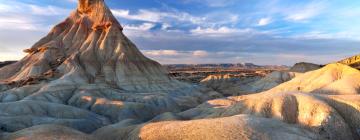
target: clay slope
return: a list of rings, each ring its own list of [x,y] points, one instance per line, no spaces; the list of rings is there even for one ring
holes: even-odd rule
[[[211,75],[207,77],[200,82],[200,84],[216,91],[224,95],[224,96],[228,96],[241,95],[246,94],[253,93],[250,88],[252,84],[262,78],[258,76],[252,77],[240,77],[242,78],[236,77],[230,77],[232,76],[228,74],[222,75],[224,74],[220,74],[218,75]]]
[[[62,125],[86,133],[90,133],[102,127],[128,119],[133,119],[139,122],[145,122],[164,112],[179,112],[196,106],[207,100],[217,97],[222,97],[221,95],[205,88],[192,86],[175,80],[167,76],[167,72],[156,62],[145,57],[136,47],[122,32],[122,27],[102,0],[79,0],[79,5],[65,21],[55,26],[50,33],[39,41],[29,49],[24,51],[29,54],[19,62],[0,68],[0,130],[6,132],[13,132],[18,135],[17,131],[34,126],[48,124]],[[18,132],[22,135],[26,133]]]
[[[360,71],[349,66],[343,64],[337,63],[333,63],[335,64],[330,64],[318,70],[308,72],[302,75],[298,76],[293,79],[270,90],[270,92],[276,93],[277,92],[288,92],[297,91],[311,93],[335,94],[358,94],[360,91]]]

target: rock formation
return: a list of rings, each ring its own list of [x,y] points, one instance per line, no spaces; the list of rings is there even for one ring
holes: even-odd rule
[[[134,119],[140,122],[147,121],[164,112],[179,112],[196,106],[204,101],[216,97],[222,97],[221,95],[205,88],[196,88],[191,85],[180,82],[170,78],[160,64],[144,56],[136,47],[122,32],[122,27],[105,4],[104,0],[79,0],[78,8],[64,21],[53,28],[50,33],[24,52],[28,53],[26,57],[15,63],[4,67],[0,69],[0,129],[5,132],[14,132],[26,128],[38,125],[51,124],[66,126],[86,133],[90,133],[101,127],[128,119]],[[19,135],[25,134],[19,131]]]
[[[349,58],[344,59],[338,62],[338,63],[342,63],[343,64],[348,65],[355,68],[360,69],[360,54],[358,55],[356,55]]]
[[[104,83],[115,88],[131,91],[154,91],[170,89],[174,86],[170,78],[165,75],[165,71],[160,64],[145,57],[127,37],[122,32],[122,28],[110,11],[108,7],[104,5],[103,0],[81,0],[79,4],[78,9],[74,12],[63,22],[54,27],[50,33],[39,41],[29,49],[25,50],[28,54],[25,58],[14,64],[0,70],[0,79],[9,82],[23,80],[35,76],[43,75],[48,72],[58,73],[57,80],[50,85],[77,85],[97,83]]]

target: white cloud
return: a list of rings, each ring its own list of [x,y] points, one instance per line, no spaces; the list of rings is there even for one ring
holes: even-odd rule
[[[22,59],[20,58],[24,57],[23,55],[19,55],[19,53],[17,52],[10,52],[12,53],[8,52],[0,52],[0,60],[2,61],[17,60]]]
[[[206,28],[198,27],[195,29],[190,30],[190,31],[192,35],[201,36],[216,37],[220,37],[239,36],[245,36],[249,37],[253,35],[269,34],[271,32],[262,31],[258,31],[254,29],[248,28],[241,29],[237,28],[232,28],[224,26],[217,28]]]
[[[68,2],[77,3],[79,1],[77,0],[67,0]]]
[[[31,8],[31,13],[35,15],[42,15],[49,16],[60,15],[64,15],[64,13],[68,13],[71,11],[67,9],[66,9],[53,6],[43,6],[43,7],[35,5],[29,5],[30,10]]]
[[[145,50],[142,52],[146,55],[151,56],[175,56],[180,55],[181,52],[179,52],[175,50]]]
[[[64,15],[70,13],[70,10],[54,6],[49,5],[47,6],[41,6],[33,5],[25,3],[13,1],[8,1],[0,4],[0,29],[13,30],[21,30],[44,31],[48,29],[49,27],[49,21],[44,19],[51,18],[55,16]]]
[[[4,4],[0,4],[0,12],[7,12],[11,11],[14,7],[13,7],[9,5]]]
[[[113,14],[118,17],[127,19],[143,21],[155,22],[159,22],[163,14],[161,13],[148,10],[140,9],[137,14],[130,14],[130,11],[128,10],[118,9],[114,9],[116,10],[112,10]]]
[[[257,25],[260,26],[264,26],[270,24],[272,21],[272,19],[268,17],[269,18],[262,18],[259,20]]]
[[[166,30],[171,27],[171,25],[167,23],[163,23],[161,27],[162,30]]]
[[[9,14],[13,14],[18,13],[16,14],[31,15],[37,15],[48,16],[61,15],[65,15],[71,11],[71,10],[54,6],[51,5],[43,6],[34,5],[20,2],[12,1],[8,2],[2,3],[0,5],[0,12],[5,12]]]
[[[208,52],[203,50],[197,50],[192,53],[192,54],[197,57],[204,57],[208,56]]]
[[[225,27],[215,28],[207,28],[197,27],[197,28],[190,31],[191,33],[196,34],[229,34],[238,32],[239,30],[237,29]]]
[[[225,7],[233,4],[237,2],[237,0],[184,0],[185,3],[189,3],[204,4],[209,7]]]
[[[127,30],[134,30],[147,31],[151,29],[156,26],[155,24],[151,23],[144,23],[140,25],[124,25],[124,29]]]
[[[32,20],[27,18],[19,17],[0,17],[0,29],[6,29],[23,30],[37,30],[38,28],[36,24],[34,24]]]
[[[185,57],[205,57],[209,55],[209,53],[207,51],[203,50],[187,51],[170,50],[142,50],[143,53],[148,56],[155,57],[167,56],[172,57],[170,56]]]
[[[204,15],[200,16],[195,16],[190,14],[186,12],[179,11],[175,9],[164,11],[153,10],[145,9],[139,9],[139,10],[135,12],[131,12],[130,10],[120,9],[113,9],[112,11],[113,13],[116,17],[131,20],[149,22],[160,23],[164,25],[163,27],[166,27],[180,25],[196,25],[204,27],[222,26],[223,25],[236,23],[239,19],[238,15],[226,12],[218,12],[208,13]]]
[[[176,21],[185,22],[189,22],[195,24],[197,24],[204,23],[205,19],[205,18],[196,17],[189,14],[185,12],[181,12],[177,11],[170,12],[158,11],[154,10],[142,9],[138,10],[136,13],[132,13],[128,10],[120,9],[113,9],[112,11],[115,16],[121,18],[125,18],[125,19],[142,21],[153,22],[162,23],[167,21],[172,22],[178,22]]]
[[[305,21],[316,16],[320,14],[325,7],[325,5],[324,3],[320,1],[321,2],[314,2],[304,6],[296,7],[293,8],[288,10],[289,14],[286,17],[287,20],[294,21],[294,22]]]
[[[298,39],[330,39],[334,40],[339,39],[356,40],[360,40],[358,33],[349,32],[345,31],[329,33],[324,32],[320,31],[312,31],[308,32],[291,36],[291,38]]]

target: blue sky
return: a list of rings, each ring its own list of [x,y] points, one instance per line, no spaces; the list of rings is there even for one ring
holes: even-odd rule
[[[360,53],[360,0],[304,0],[300,1],[288,0],[105,0],[124,28],[124,32],[131,40],[135,42],[144,54],[162,63],[225,63],[252,62],[258,64],[283,64],[290,65],[300,61],[304,61],[324,64]],[[0,0],[0,61],[4,60],[19,59],[25,55],[22,50],[29,47],[46,34],[56,24],[64,20],[77,5],[77,0]]]

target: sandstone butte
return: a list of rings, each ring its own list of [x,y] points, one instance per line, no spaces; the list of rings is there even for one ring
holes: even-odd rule
[[[25,51],[28,55],[18,62],[4,67],[0,69],[0,140],[47,140],[51,139],[62,140],[195,140],[270,140],[277,140],[281,139],[292,140],[355,140],[360,139],[360,71],[344,64],[336,63],[317,68],[312,65],[303,64],[295,68],[296,72],[283,72],[267,76],[251,86],[260,85],[270,89],[259,88],[259,92],[246,95],[235,95],[226,97],[222,94],[204,86],[193,86],[173,79],[167,76],[166,71],[156,62],[145,57],[122,32],[122,27],[102,0],[79,0],[79,5],[65,21],[55,26],[50,33]],[[275,83],[270,86],[266,86],[266,81]]]

